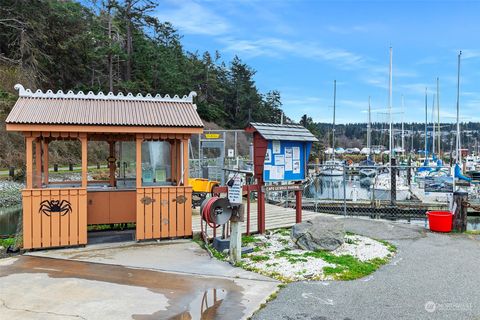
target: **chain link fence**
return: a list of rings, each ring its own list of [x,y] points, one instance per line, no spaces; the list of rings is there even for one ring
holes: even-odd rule
[[[354,216],[364,216],[375,218],[411,220],[416,219],[425,219],[427,210],[449,210],[453,188],[453,180],[450,167],[422,167],[402,165],[394,166],[366,166],[337,164],[333,165],[327,164],[319,165],[309,164],[308,169],[308,176],[304,184],[302,196],[302,209],[316,212]],[[267,192],[266,199],[270,203],[285,207],[295,208],[295,192],[279,191],[274,192]],[[459,184],[455,188],[461,187],[469,193],[469,201],[480,205],[480,191],[477,184]]]
[[[252,154],[253,150],[252,139],[252,135],[242,130],[205,130],[204,134],[193,135],[190,141],[189,168],[189,174],[191,178],[205,178],[214,181],[219,181],[221,186],[225,184],[232,172],[228,170],[252,171]]]

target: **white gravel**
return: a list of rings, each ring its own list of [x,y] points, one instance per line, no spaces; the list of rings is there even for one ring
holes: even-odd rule
[[[337,267],[337,265],[326,262],[319,257],[305,256],[308,251],[298,248],[291,239],[289,234],[290,230],[282,229],[267,234],[255,236],[255,242],[249,245],[255,248],[255,252],[243,256],[243,264],[246,269],[253,270],[260,273],[271,276],[284,281],[319,280],[330,279],[323,274],[323,267]],[[358,235],[346,235],[344,244],[330,253],[337,256],[350,255],[363,262],[376,258],[384,258],[388,257],[392,254],[384,244],[370,238]]]

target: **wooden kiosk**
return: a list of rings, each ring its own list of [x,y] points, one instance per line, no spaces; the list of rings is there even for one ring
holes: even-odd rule
[[[6,130],[23,132],[26,144],[26,186],[22,193],[23,201],[23,240],[25,249],[82,245],[87,244],[87,224],[136,223],[136,240],[192,236],[191,202],[192,189],[188,184],[188,144],[191,134],[203,133],[203,125],[192,99],[196,95],[193,91],[187,96],[180,97],[122,94],[84,93],[41,91],[32,92],[21,85],[15,85],[19,93],[19,98],[6,120]],[[49,180],[49,143],[56,140],[79,140],[81,144],[81,181],[70,181],[58,183]],[[88,181],[88,141],[107,141],[109,146],[109,181]],[[116,143],[129,143],[134,149],[135,178],[118,183]],[[156,179],[148,159],[153,154],[151,141],[160,141],[153,147],[160,146],[168,165],[158,170]]]

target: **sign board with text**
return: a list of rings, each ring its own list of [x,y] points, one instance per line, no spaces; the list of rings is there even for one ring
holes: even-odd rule
[[[268,141],[268,145],[265,157],[263,176],[265,182],[286,181],[297,181],[304,180],[306,176],[306,168],[307,158],[310,152],[311,143],[306,143],[302,141],[282,141],[274,140],[272,141]]]

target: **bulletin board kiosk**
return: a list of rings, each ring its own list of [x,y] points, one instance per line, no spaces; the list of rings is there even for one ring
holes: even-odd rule
[[[22,192],[23,208],[23,244],[25,249],[83,245],[87,243],[87,225],[125,223],[135,223],[137,240],[185,237],[192,236],[192,187],[188,185],[189,169],[188,146],[191,135],[203,133],[203,124],[197,112],[193,99],[196,94],[192,92],[187,96],[133,95],[93,93],[73,92],[32,91],[16,84],[19,98],[6,120],[6,130],[20,132],[25,136],[26,156],[26,185]],[[74,181],[53,181],[49,177],[49,146],[56,141],[79,141],[81,164],[81,179]],[[100,180],[91,180],[88,173],[88,144],[93,141],[105,141],[109,150],[108,164],[109,168],[108,179]],[[123,166],[118,168],[117,163],[127,163],[118,159],[123,155],[118,151],[120,146],[130,150],[129,176]]]
[[[280,191],[295,191],[296,195],[296,223],[301,222],[301,213],[302,209],[301,200],[301,195],[302,187],[301,183],[307,176],[307,166],[312,144],[318,140],[309,130],[300,125],[287,124],[251,123],[245,130],[253,134],[254,162],[254,176],[257,182],[259,191],[258,202],[258,230],[261,234],[265,232],[265,190]],[[275,184],[265,185],[274,182],[280,182],[283,184]]]

